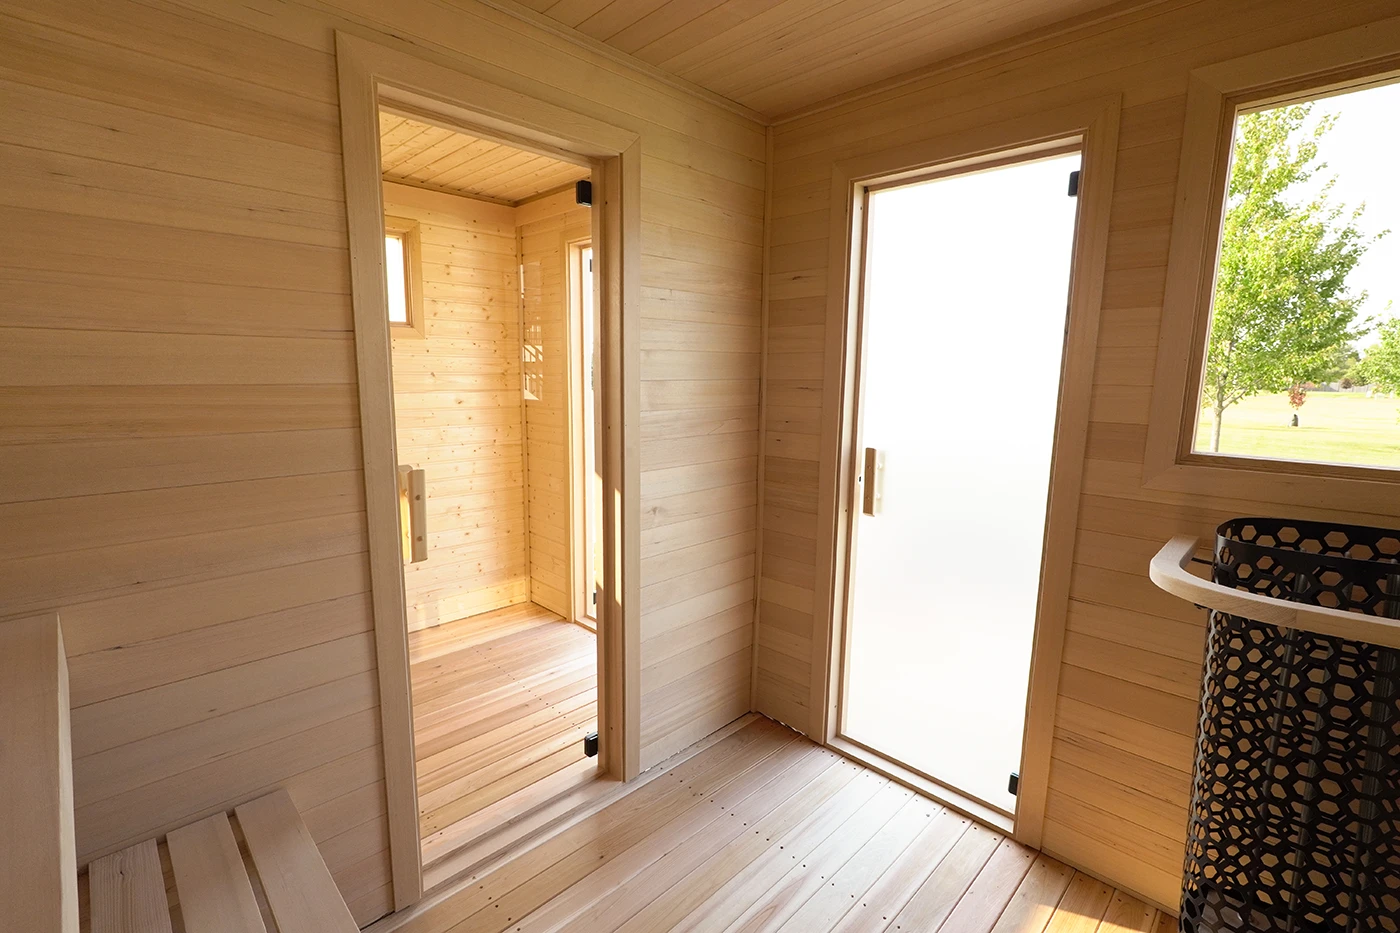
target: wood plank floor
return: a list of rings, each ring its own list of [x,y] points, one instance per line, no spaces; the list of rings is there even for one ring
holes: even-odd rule
[[[393,927],[405,933],[543,933],[560,930],[587,933],[782,931],[788,933],[904,931],[933,933],[1170,933],[1176,920],[1133,898],[948,810],[759,716],[752,722],[690,757],[678,756],[625,797],[545,837]]]
[[[594,763],[583,755],[583,738],[596,728],[596,642],[593,633],[529,602],[411,633],[410,652],[420,820],[426,863],[450,851],[455,830],[473,815],[539,781],[569,770],[591,771]]]

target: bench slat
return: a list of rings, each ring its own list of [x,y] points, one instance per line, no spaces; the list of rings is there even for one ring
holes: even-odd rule
[[[280,790],[238,807],[235,811],[263,886],[272,915],[282,933],[357,933],[358,928],[295,805],[285,790]]]
[[[89,867],[91,933],[170,933],[171,927],[166,888],[156,840],[152,839],[96,860]]]
[[[220,813],[169,833],[167,839],[186,933],[267,933],[235,838],[227,816]]]

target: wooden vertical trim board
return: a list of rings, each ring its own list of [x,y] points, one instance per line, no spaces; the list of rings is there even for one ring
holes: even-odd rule
[[[515,231],[516,276],[514,282],[516,310],[517,344],[516,351],[520,358],[519,376],[518,380],[521,442],[521,488],[523,523],[524,566],[528,600],[534,598],[534,589],[531,559],[530,493],[529,470],[530,428],[525,388],[527,377],[523,350],[526,339],[524,271],[524,254],[520,220],[517,215]]]
[[[1059,684],[1088,433],[1117,155],[1121,101],[1116,97],[1104,104],[1083,128],[1079,201],[1072,260],[1068,319],[1052,457],[1039,594],[1024,727],[1014,838],[1039,849],[1043,830]]]
[[[77,933],[79,926],[67,659],[57,613],[49,613],[0,621],[0,736],[5,740],[0,755],[0,844],[6,853],[0,873],[0,902],[6,929],[60,933]]]
[[[848,582],[855,501],[854,478],[860,466],[852,447],[859,389],[858,358],[866,191],[874,185],[927,177],[931,170],[945,173],[1079,149],[1083,154],[1079,212],[1073,252],[1067,335],[1061,382],[1026,715],[1015,837],[1028,845],[1039,846],[1049,779],[1049,764],[1085,450],[1107,246],[1121,98],[1113,95],[911,144],[832,165],[822,429],[818,491],[818,576],[814,601],[815,624],[810,735],[841,751],[843,744],[840,715],[846,652],[845,621],[851,598]],[[931,795],[957,809],[968,810],[968,799],[955,790]]]
[[[622,629],[610,637],[622,654],[613,670],[621,672],[622,702],[620,711],[625,730],[621,777],[628,781],[640,772],[641,696],[641,575],[640,562],[641,494],[641,451],[639,434],[625,426],[639,424],[641,407],[640,376],[642,250],[641,245],[641,143],[638,139],[609,164],[616,165],[617,181],[606,189],[610,204],[616,204],[617,218],[605,221],[603,243],[609,255],[620,258],[619,278],[613,299],[605,301],[607,325],[618,333],[618,345],[610,363],[604,360],[610,396],[620,400],[619,419],[606,427],[619,452],[605,472],[616,477],[605,482],[605,491],[612,485],[617,491],[612,497],[618,511],[615,552],[619,570],[617,582],[618,620]],[[622,238],[620,243],[610,242],[609,236]]]
[[[1192,449],[1201,375],[1213,293],[1234,123],[1241,110],[1400,79],[1400,16],[1195,69],[1189,76],[1185,121],[1169,247],[1162,320],[1147,429],[1142,481],[1149,488],[1191,493],[1206,490],[1219,497],[1254,498],[1264,485],[1285,486],[1291,497],[1318,507],[1344,509],[1393,495],[1400,472],[1385,469],[1195,453]]]
[[[610,362],[622,354],[621,312],[611,296],[621,296],[623,284],[623,256],[613,247],[605,249],[608,230],[622,230],[623,214],[619,193],[623,183],[619,159],[602,162],[592,173],[594,206],[591,215],[597,271],[595,281],[600,310],[598,339],[605,397],[597,402],[601,408],[601,430],[598,439],[606,465],[625,462],[624,440],[618,429],[624,418],[626,403],[622,391],[625,382]],[[623,570],[619,567],[619,558],[625,556],[621,546],[621,523],[618,508],[620,477],[606,468],[602,486],[604,506],[600,517],[604,542],[603,591],[598,611],[598,666],[600,674],[605,670],[625,670],[630,676],[623,644],[628,636],[625,608],[621,604]],[[607,772],[628,781],[640,768],[640,695],[636,696],[636,721],[629,714],[628,688],[615,677],[599,683],[598,704],[599,758]],[[619,734],[636,737],[636,741],[619,741]],[[634,682],[639,692],[640,665]],[[638,621],[636,637],[640,642],[640,626]]]
[[[609,265],[599,292],[600,325],[609,336],[603,365],[607,395],[605,490],[611,499],[606,527],[612,554],[605,620],[599,619],[601,760],[611,774],[624,780],[636,774],[640,740],[640,448],[634,430],[639,414],[641,147],[637,134],[534,97],[529,79],[495,72],[491,81],[469,72],[466,62],[449,67],[425,60],[420,49],[384,37],[384,45],[337,31],[336,42],[367,513],[394,904],[400,910],[421,898],[422,887],[402,562],[397,528],[396,448],[382,241],[383,210],[377,113],[381,100],[426,112],[473,135],[591,167],[606,207],[594,213],[594,251]]]
[[[397,451],[382,235],[384,216],[378,128],[378,96],[375,79],[363,54],[366,44],[337,32],[337,63],[355,337],[370,569],[371,604],[374,623],[394,905],[402,909],[421,897],[422,880],[403,568],[399,542],[397,487]]]
[[[771,125],[765,128],[765,166],[763,230],[763,248],[761,272],[760,319],[760,361],[757,436],[757,459],[755,521],[755,557],[751,660],[750,707],[757,708],[759,689],[763,547],[766,423],[768,379],[767,372],[770,290],[770,261],[772,222],[774,130]]]
[[[566,315],[565,359],[567,388],[567,470],[566,499],[568,507],[570,548],[567,556],[570,611],[570,621],[582,624],[588,613],[592,584],[586,578],[588,561],[580,559],[588,545],[586,516],[588,464],[584,460],[585,413],[583,406],[587,365],[584,361],[581,288],[592,287],[592,276],[582,268],[582,249],[592,242],[591,225],[588,233],[584,235],[577,225],[565,225],[560,234],[560,249],[564,286],[563,297]]]

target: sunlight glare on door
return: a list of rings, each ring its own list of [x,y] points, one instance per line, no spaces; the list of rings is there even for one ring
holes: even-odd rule
[[[847,738],[1010,814],[1016,806],[1007,781],[1019,767],[1063,350],[1076,203],[1068,183],[1081,158],[1075,153],[871,192],[868,201],[859,401],[856,425],[856,495],[841,732]],[[865,448],[872,448],[873,515],[863,513]]]

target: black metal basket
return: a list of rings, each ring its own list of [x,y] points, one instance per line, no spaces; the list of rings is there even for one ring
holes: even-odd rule
[[[1179,929],[1184,933],[1363,933],[1400,933],[1400,650],[1280,627],[1213,610],[1210,615]],[[1216,534],[1214,582],[1281,599],[1400,619],[1400,531],[1268,518],[1241,518],[1222,524]]]

